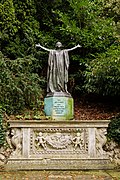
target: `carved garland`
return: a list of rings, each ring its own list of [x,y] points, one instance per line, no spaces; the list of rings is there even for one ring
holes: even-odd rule
[[[88,149],[88,133],[86,129],[65,128],[64,128],[38,128],[40,129],[35,129],[31,130],[31,152],[32,154],[36,154],[57,153],[55,154],[62,153],[66,154],[70,153],[74,154],[75,153],[87,153]]]

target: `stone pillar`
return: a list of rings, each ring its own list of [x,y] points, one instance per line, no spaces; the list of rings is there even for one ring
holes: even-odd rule
[[[22,154],[24,158],[28,158],[30,153],[30,128],[23,128],[23,145]]]
[[[46,97],[44,101],[44,109],[46,116],[54,120],[68,120],[73,119],[74,113],[73,99],[70,94],[69,94],[62,92],[57,92],[53,93],[50,94],[50,92]]]
[[[95,141],[96,141],[95,134],[95,128],[89,128],[88,131],[89,135],[88,136],[88,153],[90,157],[95,157],[96,156],[96,152]]]

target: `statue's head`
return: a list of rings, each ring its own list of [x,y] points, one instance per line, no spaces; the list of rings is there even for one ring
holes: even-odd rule
[[[56,48],[61,48],[62,47],[62,43],[61,42],[57,42],[56,44]]]
[[[77,137],[80,137],[81,133],[80,135],[80,132],[77,132]]]
[[[42,132],[39,132],[39,136],[41,137],[42,136]]]

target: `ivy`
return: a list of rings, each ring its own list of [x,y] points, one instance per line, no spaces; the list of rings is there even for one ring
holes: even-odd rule
[[[108,126],[107,133],[108,138],[112,140],[113,140],[119,144],[120,144],[120,114],[119,116],[111,120],[111,121]]]
[[[0,147],[4,145],[5,141],[5,130],[3,126],[3,114],[2,107],[0,107]]]

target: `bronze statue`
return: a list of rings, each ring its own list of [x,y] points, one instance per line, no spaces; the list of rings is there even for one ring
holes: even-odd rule
[[[61,42],[57,42],[56,44],[56,48],[55,50],[49,49],[44,47],[39,44],[36,45],[36,47],[39,47],[47,51],[49,51],[48,65],[47,76],[47,90],[48,94],[50,92],[54,93],[55,92],[64,92],[68,93],[67,89],[68,75],[69,61],[69,57],[68,52],[73,50],[79,47],[82,47],[79,44],[76,46],[70,49],[66,49],[62,50],[62,44]]]

